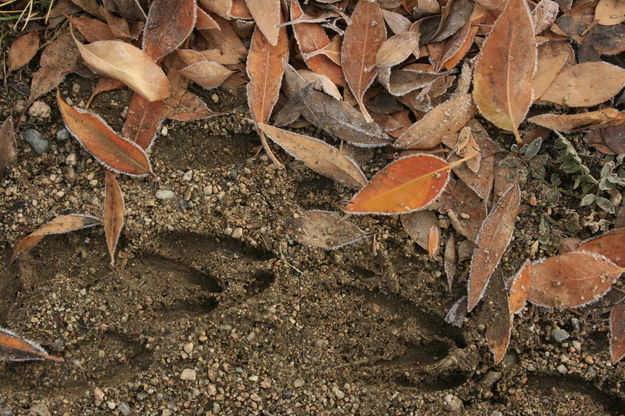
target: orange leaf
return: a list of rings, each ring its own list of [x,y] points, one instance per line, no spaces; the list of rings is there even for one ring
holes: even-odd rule
[[[149,149],[153,143],[158,129],[165,117],[165,106],[164,101],[156,101],[150,102],[138,94],[134,92],[128,107],[128,114],[123,127],[122,133],[124,137],[132,140],[145,150]]]
[[[363,186],[367,181],[359,166],[355,162],[344,155],[337,149],[318,139],[302,135],[260,123],[258,125],[261,131],[265,133],[275,142],[291,155],[302,161],[309,167],[319,173],[348,186],[357,187]]]
[[[151,4],[144,30],[142,48],[148,56],[157,62],[171,52],[179,47],[182,43],[191,33],[195,25],[197,16],[197,8],[195,0],[155,0]]]
[[[495,23],[482,49],[475,69],[473,94],[477,107],[486,118],[498,127],[513,132],[518,142],[522,141],[518,131],[518,125],[523,121],[532,102],[532,91],[531,84],[536,65],[537,53],[532,20],[525,0],[509,0],[504,10]]]
[[[476,246],[471,261],[468,283],[468,304],[467,308],[469,312],[474,309],[485,293],[490,278],[511,240],[518,211],[520,206],[521,192],[518,184],[513,184],[502,196],[486,218],[481,227],[476,242]]]
[[[265,37],[271,46],[276,46],[279,40],[279,28],[277,27],[282,21],[280,0],[247,0],[245,2],[259,29]]]
[[[110,264],[113,266],[115,262],[115,252],[119,237],[124,224],[124,201],[122,191],[117,181],[115,173],[105,169],[105,198],[104,205],[103,222],[107,245],[110,257]]]
[[[430,258],[434,257],[437,253],[439,248],[440,238],[440,229],[436,223],[430,227],[428,235],[428,255]]]
[[[257,27],[253,34],[247,61],[247,74],[250,81],[247,85],[247,93],[248,103],[254,120],[258,123],[266,123],[269,119],[273,108],[277,100],[284,71],[283,62],[288,60],[288,41],[286,27],[281,27],[279,41],[275,47],[269,44]],[[263,133],[261,131],[260,136],[264,147],[268,154],[278,166],[281,166],[269,148]]]
[[[8,71],[11,72],[27,64],[34,57],[38,50],[40,42],[38,32],[34,31],[19,37],[12,43],[8,53]]]
[[[349,213],[364,214],[401,214],[416,211],[424,208],[440,195],[444,189],[449,179],[449,170],[452,166],[440,158],[427,154],[418,154],[403,157],[391,163],[374,176],[370,182],[356,194],[344,210]]]
[[[625,228],[616,228],[602,235],[592,238],[581,243],[576,249],[576,251],[590,252],[598,254],[606,257],[619,266],[625,267],[625,253],[622,251],[625,246]]]
[[[530,260],[526,260],[517,273],[512,279],[509,292],[508,303],[511,315],[519,313],[524,306],[527,300],[527,295],[531,285],[532,265]]]
[[[532,270],[531,286],[528,295],[528,301],[537,305],[547,307],[570,308],[586,305],[600,298],[608,291],[624,269],[616,265],[606,257],[590,252],[570,252],[533,263]]]
[[[622,359],[625,354],[625,303],[618,303],[612,307],[610,315],[610,331],[611,335],[610,344],[610,350],[612,363],[615,363]]]
[[[49,355],[46,350],[36,343],[27,339],[20,337],[11,331],[0,327],[0,361],[4,360],[11,361],[50,360],[60,362],[65,360],[61,358]]]
[[[375,68],[376,58],[378,50],[386,38],[386,28],[381,10],[377,2],[359,1],[356,6],[351,16],[352,22],[346,29],[341,50],[341,63],[346,81],[354,95],[367,122],[371,123],[372,119],[364,105],[363,98],[365,92],[376,78],[379,69]]]
[[[195,28],[198,30],[203,30],[214,29],[218,30],[220,29],[218,24],[208,13],[204,11],[201,7],[197,6],[196,10],[197,16]]]
[[[52,234],[61,234],[94,226],[99,224],[100,220],[94,217],[77,214],[70,214],[56,217],[21,240],[17,244],[12,255],[7,263],[7,266],[11,264],[19,254],[29,250],[37,244],[46,236]]]
[[[156,175],[152,171],[148,157],[140,146],[116,134],[99,116],[66,104],[57,90],[57,100],[65,123],[69,131],[99,162],[109,169],[132,176],[145,176],[150,175],[156,179]]]

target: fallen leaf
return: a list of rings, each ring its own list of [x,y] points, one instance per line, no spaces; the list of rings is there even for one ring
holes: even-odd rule
[[[439,248],[440,242],[440,229],[437,224],[430,226],[428,234],[428,255],[430,258],[434,257],[437,253]]]
[[[232,5],[230,11],[230,16],[235,19],[254,19],[247,5],[245,0],[232,0]]]
[[[327,57],[333,62],[340,67],[341,63],[342,36],[337,35],[331,39],[329,44],[321,48],[309,53],[303,54],[303,58],[306,60],[311,58],[315,56],[322,55]],[[342,74],[342,68],[341,71]]]
[[[400,216],[401,223],[408,234],[420,247],[427,251],[428,250],[429,234],[431,227],[438,224],[438,219],[435,213],[429,210],[423,210],[401,215]]]
[[[615,55],[625,51],[625,24],[611,26],[595,25],[584,38],[579,49],[578,57],[580,63],[591,61],[600,61],[601,55]]]
[[[537,51],[531,17],[525,0],[509,0],[505,8],[495,23],[486,41],[482,47],[475,69],[473,95],[477,107],[482,115],[498,127],[513,132],[518,143],[522,141],[518,131],[518,126],[524,119],[532,103],[532,91],[531,84],[536,65]]]
[[[156,62],[160,61],[163,57],[178,48],[191,33],[196,24],[197,12],[196,0],[154,0],[151,4],[143,33],[142,48],[146,54]]]
[[[539,47],[538,52],[537,69],[534,75],[532,82],[533,97],[534,101],[538,100],[552,84],[555,80],[560,72],[567,66],[571,55],[574,57],[574,53],[568,43],[562,42],[547,42]],[[556,46],[554,45],[562,45],[565,44],[567,46]]]
[[[442,18],[438,28],[431,39],[429,39],[425,36],[422,43],[431,43],[442,42],[455,34],[459,30],[468,23],[472,14],[474,3],[469,0],[456,0],[450,2],[445,6],[443,16],[447,17]]]
[[[476,136],[473,132],[471,126],[464,126],[457,135],[446,136],[443,140],[443,143],[451,147],[453,153],[462,158],[474,153],[479,155],[466,162],[466,165],[469,170],[474,173],[478,173],[481,166],[481,159],[480,146],[476,140]],[[448,137],[458,138],[453,145],[448,144],[445,139]]]
[[[336,85],[326,76],[319,73],[304,69],[299,69],[298,74],[307,82],[311,82],[313,87],[317,90],[321,90],[323,91],[337,100],[342,100],[342,97]]]
[[[149,102],[137,93],[133,93],[131,100],[128,106],[128,114],[122,130],[122,135],[138,144],[142,149],[146,150],[150,148],[156,136],[158,129],[165,117],[165,105],[163,101],[157,101]]]
[[[429,65],[425,64],[414,64],[401,69],[392,71],[389,67],[380,68],[378,76],[378,80],[387,90],[391,95],[398,96],[403,96],[415,90],[424,88],[432,84],[437,80],[443,77],[446,73],[428,71]]]
[[[610,332],[611,336],[610,341],[610,351],[612,363],[614,364],[621,360],[625,354],[625,303],[621,302],[613,306],[610,313]]]
[[[384,41],[379,48],[375,58],[375,66],[380,67],[391,67],[397,65],[407,59],[412,53],[418,45],[419,39],[416,33],[410,31],[394,35]]]
[[[470,187],[460,180],[451,181],[443,193],[433,205],[433,207],[443,214],[448,215],[454,230],[471,241],[475,241],[479,230],[483,222],[487,215],[486,202],[473,191]]]
[[[34,31],[20,36],[12,43],[8,53],[8,71],[11,72],[29,63],[38,51],[40,42],[38,32]]]
[[[111,170],[133,176],[145,176],[150,175],[155,178],[156,176],[152,171],[148,157],[140,146],[128,140],[117,135],[99,116],[66,104],[57,90],[57,101],[66,126],[68,130],[102,165]]]
[[[47,93],[60,84],[67,74],[75,70],[78,62],[78,50],[75,45],[69,30],[65,29],[57,38],[45,47],[40,58],[40,69],[33,74],[32,79],[29,96],[26,107],[27,108],[38,98]]]
[[[348,86],[353,93],[366,120],[372,123],[372,119],[364,105],[363,98],[365,92],[376,78],[378,71],[375,67],[376,57],[378,50],[386,38],[386,29],[380,7],[377,2],[359,1],[351,17],[351,24],[346,28],[341,50],[341,64]]]
[[[70,21],[87,42],[92,42],[117,39],[107,24],[97,19],[84,16],[70,16]]]
[[[210,61],[205,59],[205,60],[189,65],[183,68],[179,69],[180,73],[192,81],[206,89],[212,89],[221,85],[233,72],[219,63]]]
[[[508,303],[510,312],[512,315],[517,314],[522,310],[527,300],[528,292],[531,286],[532,270],[532,262],[528,259],[523,264],[515,276],[512,278],[508,298]]]
[[[142,8],[141,3],[137,0],[114,0],[118,11],[122,16],[130,21],[141,21],[146,19],[146,15]]]
[[[307,211],[301,216],[295,219],[290,220],[286,229],[299,243],[328,250],[334,250],[353,243],[370,236],[350,221],[334,212],[315,210]]]
[[[540,0],[536,6],[532,11],[531,15],[534,28],[534,33],[537,35],[541,33],[545,30],[549,28],[555,21],[559,11],[559,5],[555,1],[549,0]]]
[[[169,83],[162,69],[143,51],[129,44],[119,40],[100,41],[85,45],[74,39],[82,57],[87,65],[95,71],[124,82],[128,87],[150,101],[164,100],[169,94]]]
[[[457,255],[455,239],[455,236],[452,232],[445,245],[444,262],[444,268],[447,278],[447,282],[448,290],[451,292],[453,288],[453,283],[457,268]]]
[[[623,252],[623,247],[625,247],[625,228],[617,228],[596,237],[594,237],[583,242],[576,248],[576,251],[589,252],[598,254],[606,257],[618,266],[625,267],[625,255]]]
[[[471,261],[468,283],[468,311],[471,312],[484,295],[490,278],[511,240],[517,215],[520,207],[521,192],[518,184],[514,184],[505,192],[483,222],[477,237],[475,249]]]
[[[65,360],[61,358],[49,355],[45,349],[36,343],[21,337],[10,331],[4,328],[0,327],[0,361],[19,361],[42,360],[50,360],[60,362]]]
[[[217,24],[219,25],[219,29],[209,30],[201,30],[200,34],[205,38],[208,43],[208,49],[219,49],[223,55],[232,55],[239,56],[242,60],[248,53],[247,49],[228,21],[218,16],[212,16]]]
[[[441,143],[444,136],[458,132],[474,116],[476,109],[470,94],[463,94],[454,97],[440,105],[436,107],[406,130],[393,144],[394,147],[404,149],[429,149],[434,147]]]
[[[451,325],[455,326],[459,328],[463,326],[464,322],[467,312],[466,308],[467,304],[467,297],[468,296],[464,295],[456,301],[449,310],[445,317],[445,322]]]
[[[364,174],[358,165],[352,160],[343,154],[337,149],[318,139],[302,135],[267,125],[262,123],[258,123],[260,130],[265,133],[276,143],[282,147],[285,151],[306,164],[309,168],[342,184],[353,187],[360,187],[366,184],[367,180]]]
[[[0,178],[3,177],[8,167],[9,166],[16,161],[17,157],[16,142],[14,126],[12,117],[8,117],[3,123],[0,129]]]
[[[88,108],[93,100],[97,95],[101,93],[118,89],[125,87],[124,83],[116,79],[106,77],[104,78],[99,78],[90,96],[86,106]]]
[[[97,17],[102,17],[100,13],[100,8],[97,0],[71,0],[72,2],[88,13]]]
[[[277,101],[284,71],[283,61],[288,61],[288,41],[286,27],[281,27],[279,41],[275,47],[271,45],[257,27],[254,31],[246,65],[249,82],[247,86],[247,93],[248,105],[251,111],[253,119],[258,123],[265,123],[269,120],[273,107]],[[276,159],[268,145],[265,137],[261,130],[260,135],[261,141],[266,152],[276,165],[281,166],[280,162]]]
[[[406,32],[411,28],[412,22],[408,18],[403,15],[393,11],[387,10],[383,8],[382,11],[383,16],[386,23],[390,28],[394,34],[398,34]]]
[[[29,250],[39,243],[45,236],[52,234],[61,234],[94,226],[100,224],[100,220],[95,217],[76,214],[69,214],[56,217],[19,241],[16,246],[11,257],[7,262],[7,266],[11,264],[19,254]]]
[[[613,108],[606,108],[599,110],[573,114],[543,114],[529,118],[528,121],[544,127],[562,132],[572,132],[616,125],[625,123],[625,114]]]
[[[488,310],[488,320],[486,324],[486,335],[487,341],[493,355],[494,365],[499,364],[505,356],[510,342],[511,333],[513,325],[512,316],[508,307],[508,302],[504,285],[500,274],[496,274],[493,278],[493,282],[488,298],[488,302],[486,307]]]
[[[595,21],[601,25],[614,25],[622,23],[625,19],[625,2],[618,0],[600,0],[595,9]]]
[[[231,19],[232,0],[199,0],[199,3],[203,6],[206,11],[217,14],[224,19]]]
[[[104,205],[103,222],[107,245],[110,257],[110,263],[113,267],[115,263],[115,253],[118,242],[124,223],[124,203],[123,194],[114,173],[105,169],[105,198]]]
[[[131,32],[130,26],[124,18],[118,17],[112,13],[104,6],[100,6],[100,15],[104,17],[111,32],[116,39],[131,39],[135,38]]]
[[[613,65],[605,62],[586,62],[571,66],[560,73],[540,99],[545,101],[570,107],[587,107],[597,105],[608,100],[618,93],[625,85],[625,69]]]
[[[220,30],[219,24],[207,13],[201,7],[197,6],[197,11],[196,9],[197,16],[196,20],[195,29],[200,30],[210,30],[208,29],[216,30]]]
[[[282,21],[280,0],[245,0],[245,2],[260,31],[265,37],[269,44],[273,46],[277,46],[279,39],[279,30],[278,26]]]
[[[449,171],[452,166],[439,157],[428,154],[417,154],[403,157],[389,164],[374,176],[369,183],[358,192],[344,209],[347,213],[362,214],[402,214],[424,209],[442,193],[449,179]]]
[[[538,306],[564,308],[571,308],[588,304],[602,297],[611,287],[624,269],[607,258],[596,253],[584,252],[571,252],[541,260],[532,264],[532,272],[531,285],[528,295],[528,301]]]

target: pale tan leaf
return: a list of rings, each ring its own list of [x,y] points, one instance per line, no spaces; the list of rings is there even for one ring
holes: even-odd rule
[[[326,76],[319,73],[304,69],[301,69],[297,71],[301,77],[308,82],[312,82],[313,86],[316,90],[321,90],[336,99],[340,101],[342,98],[341,94],[336,85]]]
[[[608,107],[600,110],[573,114],[543,114],[529,118],[528,121],[544,127],[562,132],[571,132],[611,126],[617,125],[625,123],[625,114],[613,108]]]
[[[34,31],[20,36],[12,43],[8,53],[8,71],[11,72],[27,64],[34,56],[37,52],[39,47],[39,36],[38,32]]]
[[[392,67],[402,62],[409,57],[418,45],[419,41],[418,36],[413,32],[410,31],[394,35],[384,41],[377,52],[375,64],[378,67]]]
[[[180,69],[180,73],[192,81],[207,89],[215,88],[221,85],[233,72],[217,62],[212,62],[207,60],[203,60]]]
[[[404,228],[413,240],[422,248],[427,251],[428,250],[429,232],[430,228],[438,224],[438,219],[433,211],[426,210],[424,211],[420,211],[399,215]]]
[[[266,38],[270,45],[275,46],[277,45],[279,38],[279,30],[278,26],[281,22],[281,13],[280,0],[246,0],[246,4],[257,25],[257,26]]]
[[[625,3],[621,0],[600,0],[595,10],[595,19],[599,25],[614,25],[622,23],[625,19]]]
[[[289,221],[287,231],[300,243],[328,250],[334,250],[368,237],[367,233],[363,231],[344,217],[332,212],[316,210],[306,212],[298,218]]]

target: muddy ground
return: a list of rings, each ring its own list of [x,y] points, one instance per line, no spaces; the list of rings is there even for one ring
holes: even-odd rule
[[[240,92],[221,90],[204,96],[217,109],[236,109],[232,115],[184,124],[167,122],[150,155],[159,181],[122,177],[120,182],[125,194],[127,213],[116,266],[109,265],[102,227],[47,238],[0,273],[0,325],[37,341],[65,362],[0,363],[0,415],[440,415],[625,415],[625,364],[609,364],[607,310],[602,303],[574,311],[558,312],[530,307],[517,319],[508,356],[496,367],[485,341],[486,308],[481,304],[460,329],[444,322],[448,309],[467,289],[462,281],[448,292],[440,254],[432,259],[407,236],[397,217],[354,217],[354,221],[377,236],[330,253],[298,244],[286,233],[286,222],[309,209],[341,210],[353,191],[318,175],[281,153],[288,169],[276,170],[261,152]],[[50,143],[50,152],[40,157],[18,136],[18,161],[0,183],[0,254],[5,261],[19,239],[56,215],[72,212],[101,216],[103,198],[103,168],[72,139],[58,140],[55,135],[63,126],[51,93],[43,99],[53,109],[50,118],[27,117],[21,128],[37,128]],[[555,253],[560,237],[588,237],[600,227],[609,227],[613,217],[602,223],[591,211],[577,211],[577,201],[545,204],[542,189],[530,180],[523,185],[523,203],[514,239],[494,280],[508,278],[529,255],[543,217],[551,217],[551,239],[539,249],[534,258]],[[0,119],[18,115],[29,90],[31,66],[8,77],[0,96]],[[91,106],[119,132],[130,93],[121,91],[100,94]],[[78,106],[85,103],[95,82],[71,74],[60,88]],[[364,166],[369,177],[394,153],[384,150]],[[564,329],[571,337],[557,342],[551,335],[555,328]],[[173,191],[172,199],[157,199],[158,190]],[[466,277],[469,261],[464,260],[460,269]],[[536,196],[536,207],[527,203]],[[510,146],[507,136],[499,142]],[[445,239],[453,230],[443,229]]]

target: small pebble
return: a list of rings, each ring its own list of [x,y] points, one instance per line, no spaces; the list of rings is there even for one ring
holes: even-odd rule
[[[335,386],[335,387],[332,388],[332,391],[338,400],[342,400],[345,396],[345,393]]]
[[[182,177],[182,180],[188,182],[192,180],[193,176],[193,171],[189,170],[190,171],[185,172]]]
[[[68,166],[72,166],[76,165],[77,159],[77,157],[75,153],[71,153],[65,158],[65,162]]]
[[[299,388],[303,386],[304,386],[305,382],[302,378],[299,378],[294,381],[293,385],[295,388]]]
[[[5,408],[0,408],[0,416],[13,416],[14,413],[12,408],[8,407],[3,407]]]
[[[219,102],[219,97],[216,93],[212,94],[211,99],[215,104]]]
[[[464,406],[462,400],[456,396],[451,394],[447,394],[444,398],[444,410],[454,413],[460,413],[464,410]]]
[[[50,150],[50,146],[47,140],[42,138],[41,133],[34,129],[25,129],[22,134],[25,142],[29,144],[36,154],[40,156],[46,153]]]
[[[118,406],[119,411],[125,416],[129,415],[130,413],[130,409],[128,405],[124,402],[120,402]]]
[[[484,387],[489,388],[494,384],[502,377],[502,373],[501,372],[493,371],[489,371],[484,377],[481,381],[481,383]]]
[[[180,377],[181,380],[188,381],[195,381],[196,379],[196,371],[192,369],[184,369],[181,374]]]
[[[193,351],[194,347],[194,344],[192,343],[188,343],[184,345],[183,350],[188,354],[189,354]]]
[[[156,195],[155,195],[157,199],[162,200],[167,200],[171,199],[175,197],[175,193],[173,191],[169,190],[164,190],[160,189],[162,190],[157,190]]]
[[[40,404],[35,404],[29,408],[29,415],[32,416],[51,416],[51,414],[47,406],[43,404],[39,403]]]
[[[570,338],[570,334],[565,330],[557,327],[552,330],[551,335],[552,339],[557,343],[561,343],[569,338]]]
[[[64,128],[63,128],[56,133],[56,139],[60,141],[64,141],[69,139],[70,138],[70,134],[68,130]]]
[[[98,387],[97,386],[94,390],[94,397],[96,406],[98,406],[104,401],[105,397],[105,393]]]
[[[578,352],[580,352],[582,347],[580,342],[576,340],[571,342],[574,349]]]
[[[588,364],[590,365],[594,364],[594,359],[592,358],[593,357],[588,355],[584,357],[584,361]]]
[[[493,411],[490,415],[491,416],[503,416],[502,412],[501,412],[497,410]]]
[[[565,365],[561,364],[557,367],[557,371],[562,374],[566,374],[568,372],[568,368]]]
[[[238,239],[242,238],[243,234],[243,229],[240,227],[236,227],[238,228],[235,228],[231,235],[233,238]]]
[[[168,134],[168,128],[167,126],[163,126],[161,130],[161,135],[163,136],[167,136]]]
[[[36,100],[31,106],[28,111],[28,113],[31,117],[40,118],[50,118],[51,110],[50,106],[41,100]]]

